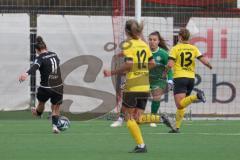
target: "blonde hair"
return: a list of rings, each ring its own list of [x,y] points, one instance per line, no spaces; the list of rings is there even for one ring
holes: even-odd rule
[[[190,33],[188,29],[184,28],[181,28],[179,32],[179,37],[180,35],[183,41],[188,41],[190,37]]]
[[[138,39],[141,34],[143,30],[143,23],[141,23],[139,24],[136,20],[132,19],[128,20],[127,19],[125,26],[125,30],[128,35],[132,38],[134,39]]]

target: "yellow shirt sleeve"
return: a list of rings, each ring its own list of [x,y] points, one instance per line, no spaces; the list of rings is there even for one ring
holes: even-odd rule
[[[133,53],[132,49],[131,44],[129,41],[125,41],[127,42],[124,42],[122,48],[124,56],[128,57],[126,56],[133,54],[132,51]]]
[[[127,61],[133,61],[134,55],[133,57],[133,52],[131,48],[125,48],[123,51],[125,63]]]
[[[151,50],[148,48],[147,51],[148,55],[147,53],[148,57],[148,61],[150,61],[153,57]]]

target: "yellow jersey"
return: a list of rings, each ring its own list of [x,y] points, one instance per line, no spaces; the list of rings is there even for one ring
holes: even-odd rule
[[[195,78],[195,58],[199,58],[203,56],[202,55],[197,47],[193,45],[185,43],[178,43],[177,45],[172,48],[170,52],[169,59],[173,59],[175,62],[173,69],[174,74],[173,77],[176,78],[182,77],[191,78]]]
[[[148,62],[153,58],[150,49],[146,43],[140,39],[136,40],[137,39],[132,39],[125,42],[124,41],[123,48],[123,53],[125,57],[125,61],[131,61],[133,62],[133,66],[130,71],[126,74],[126,82],[124,90],[126,92],[149,92],[150,88],[149,81],[149,73]]]

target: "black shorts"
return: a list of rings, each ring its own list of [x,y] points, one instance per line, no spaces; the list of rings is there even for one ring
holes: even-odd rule
[[[174,78],[174,91],[173,89],[174,95],[177,94],[182,93],[186,93],[187,96],[190,95],[194,87],[194,80],[196,79],[192,78],[180,77],[182,78]]]
[[[147,92],[123,92],[122,104],[126,107],[129,108],[136,108],[140,109],[145,110],[145,109],[149,95],[149,93]]]
[[[38,101],[45,102],[49,100],[50,98],[51,103],[54,105],[58,105],[62,104],[63,98],[63,86],[59,86],[61,87],[51,88],[46,88],[40,87],[38,88],[37,97]]]

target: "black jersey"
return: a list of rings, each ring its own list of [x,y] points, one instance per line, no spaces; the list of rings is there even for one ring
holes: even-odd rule
[[[43,87],[47,88],[56,87],[62,85],[62,81],[60,67],[59,68],[60,61],[56,53],[47,51],[49,52],[42,53],[37,57],[33,65],[29,70],[27,73],[30,74],[34,73],[37,69],[39,69],[41,78],[40,84],[42,88]]]

